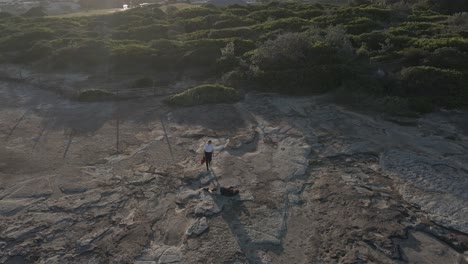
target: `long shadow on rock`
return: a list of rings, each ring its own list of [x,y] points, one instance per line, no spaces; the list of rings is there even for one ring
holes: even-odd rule
[[[229,199],[229,201],[224,203],[224,209],[221,214],[222,217],[226,222],[230,228],[232,233],[236,238],[238,244],[242,252],[251,264],[263,263],[265,262],[258,253],[259,250],[270,251],[280,254],[283,250],[282,244],[278,245],[254,242],[250,236],[248,231],[245,225],[241,222],[240,217],[243,214],[250,216],[249,212],[243,202],[243,201]],[[228,199],[223,197],[222,197],[222,199]]]

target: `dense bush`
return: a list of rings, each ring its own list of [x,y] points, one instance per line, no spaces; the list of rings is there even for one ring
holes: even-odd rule
[[[202,7],[198,7],[196,8],[189,8],[176,11],[173,15],[173,17],[178,18],[189,19],[197,17],[201,17],[213,14],[218,14],[222,12],[218,9]]]
[[[286,9],[282,8],[277,8],[273,9],[268,9],[252,12],[246,16],[249,18],[257,21],[264,22],[268,20],[274,20],[284,18],[294,17],[295,13],[291,10]]]
[[[132,44],[121,44],[113,45],[110,54],[110,61],[116,69],[121,70],[126,70],[130,71],[147,67],[152,62],[152,57],[157,51],[145,45],[141,44],[134,43]]]
[[[456,48],[447,47],[443,47],[436,50],[427,56],[426,62],[425,64],[432,66],[453,69],[464,69],[468,70],[468,53],[462,52]]]
[[[43,28],[37,27],[39,28],[33,28],[25,30],[21,32],[4,37],[0,39],[0,50],[5,51],[23,50],[32,47],[35,42],[42,40],[47,40],[53,38],[54,32],[47,28]]]
[[[352,6],[337,6],[313,4],[305,2],[278,2],[220,7],[209,5],[178,9],[172,5],[160,8],[156,5],[100,16],[65,18],[16,16],[0,13],[0,62],[5,63],[21,63],[41,67],[46,63],[56,68],[90,71],[107,68],[124,72],[138,71],[175,72],[198,78],[222,78],[224,82],[271,91],[299,94],[329,91],[338,88],[357,100],[361,98],[381,98],[384,111],[394,108],[426,112],[439,106],[454,107],[467,104],[468,62],[468,16],[463,11],[462,0],[454,0],[452,4],[437,0],[411,1],[401,4],[391,0],[368,1],[354,0]]]
[[[231,28],[249,26],[255,24],[256,22],[255,20],[239,17],[231,17],[231,18],[223,20],[216,21],[213,25],[213,28],[218,29],[227,28]]]
[[[459,72],[454,70],[450,70],[427,66],[416,66],[403,69],[400,74],[400,79],[402,82],[402,89],[399,95],[406,96],[420,96],[433,97],[456,96],[460,94],[463,86],[462,79],[462,74]]]
[[[240,27],[236,28],[220,29],[215,30],[211,30],[208,35],[209,38],[230,38],[237,37],[246,39],[250,39],[255,37],[256,33],[255,31],[248,27]]]
[[[254,27],[265,32],[269,32],[277,30],[281,30],[287,32],[297,32],[302,31],[303,27],[309,24],[309,21],[299,18],[293,17],[289,17],[291,18],[286,18],[274,20],[271,20],[261,24],[260,24]]]

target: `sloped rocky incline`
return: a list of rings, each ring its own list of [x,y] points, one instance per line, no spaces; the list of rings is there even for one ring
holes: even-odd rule
[[[4,146],[0,147],[0,263],[345,263],[410,263],[416,261],[438,263],[466,263],[468,256],[468,145],[466,113],[435,113],[403,125],[377,117],[359,114],[310,98],[295,98],[250,94],[237,105],[220,105],[170,109],[153,99],[119,103],[119,109],[127,109],[121,124],[120,154],[114,153],[113,113],[101,112],[100,125],[88,131],[73,134],[67,125],[45,128],[46,139],[34,140],[54,113],[31,108],[36,102],[26,93],[19,95],[25,102],[0,109]],[[208,173],[199,163],[201,147],[209,137],[217,146],[213,169]],[[201,188],[218,184],[237,186],[242,191],[238,197],[229,198],[208,193]],[[75,122],[90,122],[80,117],[100,106],[72,103],[66,106],[72,116],[78,116]],[[19,123],[25,109],[32,109]]]

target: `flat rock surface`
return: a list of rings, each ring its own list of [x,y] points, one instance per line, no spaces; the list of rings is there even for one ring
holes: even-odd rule
[[[0,263],[320,263],[448,263],[467,263],[468,239],[468,112],[442,111],[409,120],[353,112],[332,104],[319,97],[286,97],[264,94],[248,93],[243,101],[233,105],[212,105],[183,108],[168,107],[157,97],[123,101],[82,103],[69,100],[29,84],[0,82],[0,241]],[[210,172],[200,163],[202,146],[210,138],[217,147]],[[237,196],[227,197],[205,191],[205,187],[221,186],[235,186],[241,192]]]

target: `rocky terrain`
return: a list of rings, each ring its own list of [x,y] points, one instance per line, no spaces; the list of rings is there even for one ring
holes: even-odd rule
[[[0,83],[0,246],[0,263],[133,263],[137,264],[174,263],[468,263],[468,116],[467,112],[443,111],[417,118],[387,118],[374,114],[363,114],[347,110],[316,97],[285,97],[275,95],[248,93],[242,102],[232,105],[214,105],[172,109],[162,103],[163,96],[110,102],[82,103],[68,100],[54,93],[29,84],[10,81]],[[200,163],[202,146],[210,138],[216,146],[213,168],[209,173]],[[205,192],[202,187],[219,185],[236,186],[241,191],[238,197],[225,197]]]

